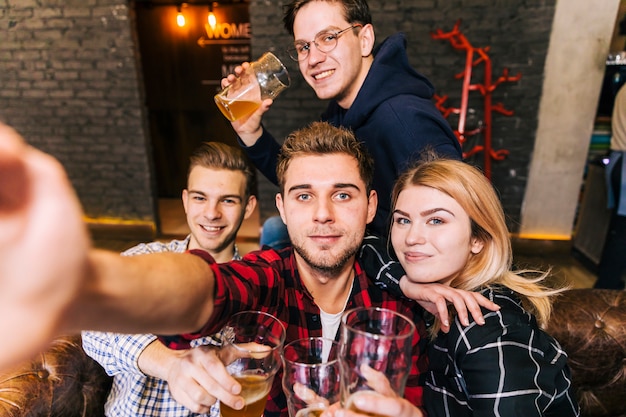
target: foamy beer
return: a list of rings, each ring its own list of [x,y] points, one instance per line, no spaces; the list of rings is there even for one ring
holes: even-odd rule
[[[279,320],[270,314],[258,311],[244,311],[234,315],[224,327],[221,332],[223,345],[219,352],[219,356],[230,375],[238,381],[242,387],[241,395],[246,403],[242,410],[234,410],[221,402],[220,409],[223,417],[259,417],[263,414],[271,386],[275,375],[281,365],[281,354],[285,338],[285,328]]]
[[[415,326],[409,318],[392,310],[376,307],[367,308],[359,307],[345,312],[342,316],[339,355],[341,366],[341,401],[343,406],[361,412],[354,404],[355,397],[365,392],[369,394],[375,393],[372,387],[374,379],[386,379],[390,388],[397,395],[402,398],[411,367],[413,339],[416,331]]]
[[[238,77],[233,83],[227,86],[214,97],[216,104],[225,117],[232,122],[254,112],[260,105],[262,101],[269,98],[274,99],[285,89],[290,85],[290,78],[286,68],[276,56],[270,52],[266,52],[257,61],[251,62],[249,67],[243,72]]]

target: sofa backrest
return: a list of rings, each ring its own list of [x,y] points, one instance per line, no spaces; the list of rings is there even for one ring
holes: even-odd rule
[[[626,292],[614,290],[588,289],[573,289],[565,292],[556,298],[553,313],[546,330],[557,339],[569,356],[569,363],[572,373],[572,381],[581,409],[582,417],[622,417],[626,415]]]
[[[56,338],[49,348],[30,361],[26,361],[9,371],[0,374],[0,417],[36,417],[40,416],[63,417],[97,417],[104,416],[104,407],[113,379],[106,374],[100,365],[84,353],[80,335]]]

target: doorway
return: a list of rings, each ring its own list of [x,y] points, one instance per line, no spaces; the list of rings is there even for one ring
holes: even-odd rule
[[[250,61],[250,48],[251,37],[248,2],[189,1],[184,3],[170,0],[135,0],[130,3],[134,16],[141,69],[143,77],[145,103],[150,141],[149,145],[155,174],[155,186],[158,203],[157,228],[159,236],[166,238],[181,237],[188,233],[184,211],[182,210],[181,193],[185,187],[190,153],[204,141],[217,141],[237,146],[236,136],[229,122],[220,112],[214,102],[213,97],[220,87],[221,79],[232,72],[235,66],[245,61]],[[259,216],[257,212],[246,223],[238,235],[238,245],[258,241],[258,228]],[[211,13],[216,18],[212,21],[208,20]]]
[[[157,195],[159,199],[179,199],[186,182],[189,155],[202,141],[218,141],[237,146],[236,136],[230,124],[218,110],[213,100],[222,78],[232,72],[232,67],[250,59],[249,3],[189,2],[184,3],[160,0],[135,0],[133,4],[145,94],[145,102],[156,180]],[[208,16],[211,12],[217,19],[209,25]],[[184,18],[182,25],[178,15]]]

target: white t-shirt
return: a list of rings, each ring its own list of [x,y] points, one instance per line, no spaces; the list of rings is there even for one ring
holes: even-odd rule
[[[345,310],[349,297],[345,301],[344,305],[340,312],[335,314],[331,314],[324,311],[320,308],[320,314],[322,326],[322,337],[333,340],[335,340],[336,335],[340,325],[342,315]],[[330,343],[328,346],[324,346],[323,357],[324,361],[326,361],[328,357],[330,350]],[[349,293],[350,295],[352,292],[352,286]],[[354,280],[352,284],[353,286]]]

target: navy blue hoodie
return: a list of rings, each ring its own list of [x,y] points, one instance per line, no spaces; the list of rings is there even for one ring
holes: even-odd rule
[[[386,236],[389,223],[392,186],[399,174],[408,167],[411,162],[419,158],[422,151],[428,147],[440,155],[458,159],[462,157],[460,145],[448,123],[434,105],[432,99],[434,88],[429,81],[410,66],[406,52],[406,39],[402,33],[397,33],[388,38],[374,50],[374,62],[355,100],[349,109],[342,109],[333,99],[320,119],[334,125],[351,129],[359,141],[364,143],[375,161],[373,188],[377,191],[379,203],[376,216],[370,227],[370,231],[381,236]],[[251,147],[243,147],[254,164],[269,180],[276,184],[276,162],[280,145],[265,129],[260,139]]]

